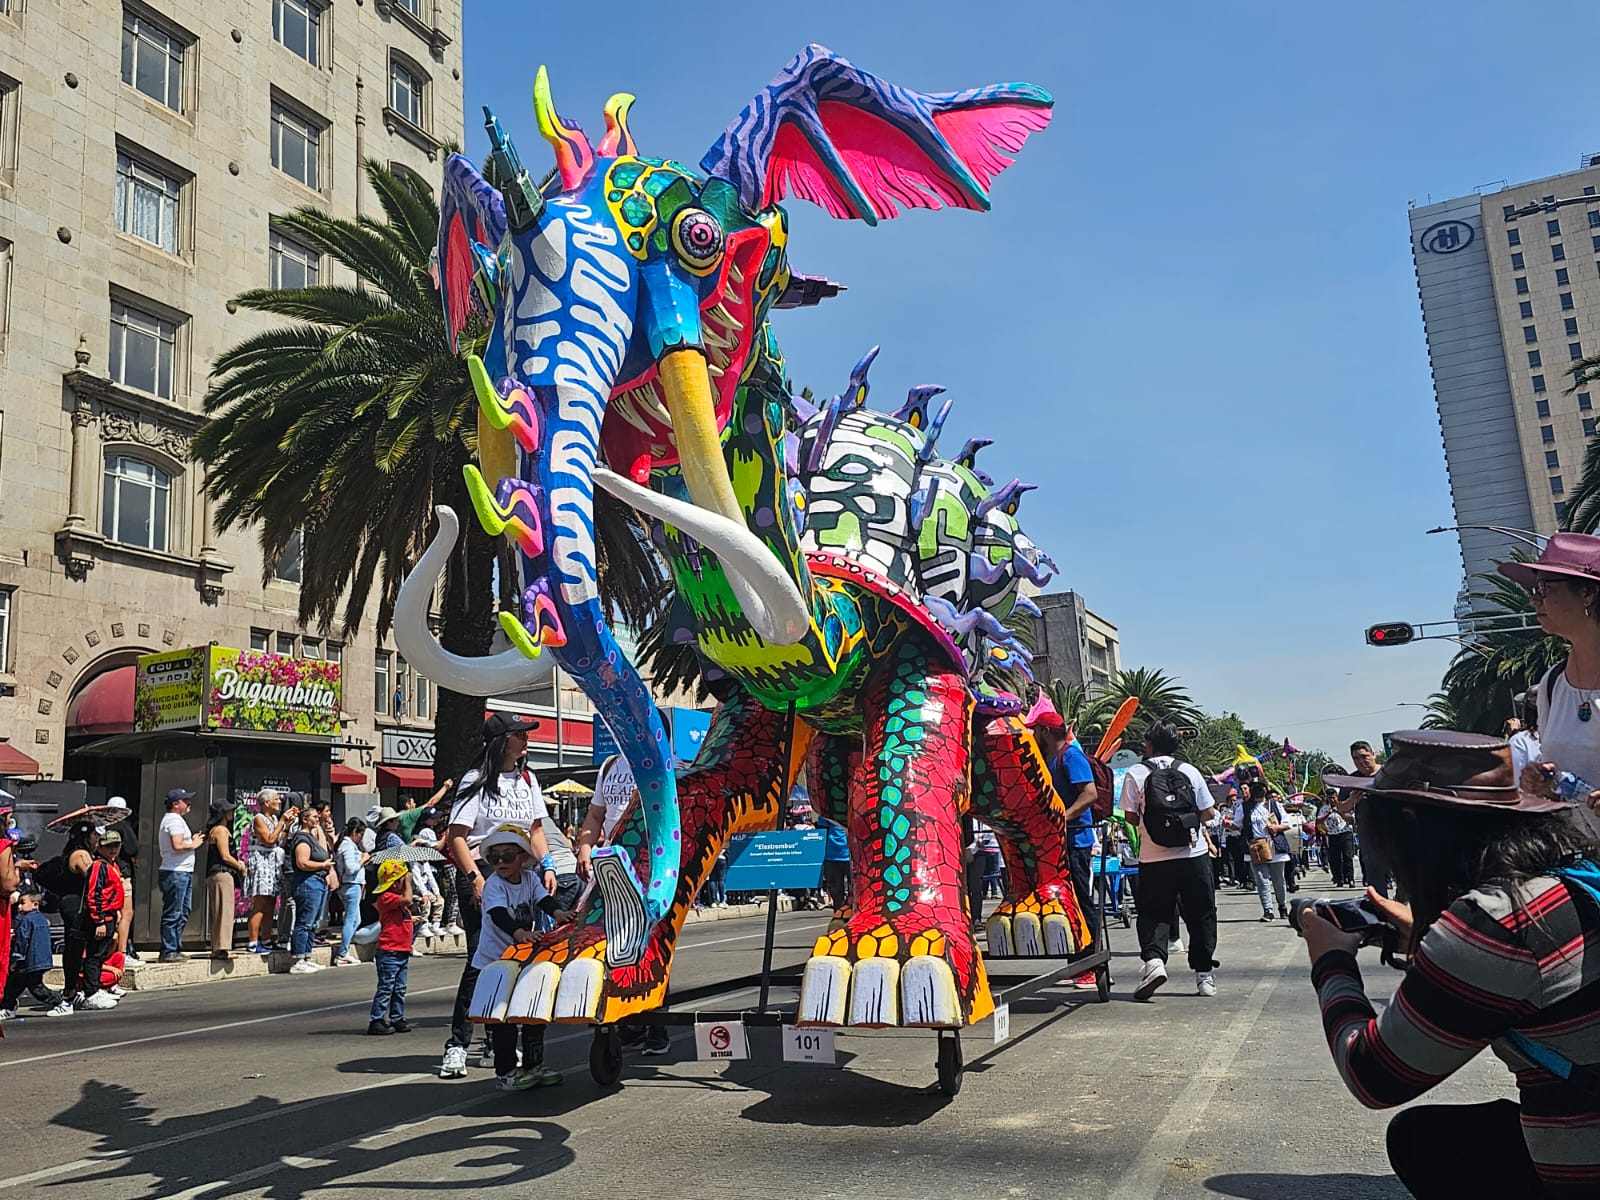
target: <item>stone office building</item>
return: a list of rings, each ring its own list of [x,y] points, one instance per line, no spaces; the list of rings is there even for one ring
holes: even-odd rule
[[[461,0],[0,0],[0,778],[80,779],[134,796],[138,772],[74,755],[75,746],[131,729],[132,669],[138,655],[210,643],[342,662],[346,737],[375,751],[343,754],[332,782],[371,792],[384,729],[428,729],[434,706],[433,686],[367,633],[342,644],[296,624],[298,563],[290,556],[263,585],[259,544],[250,530],[219,533],[188,450],[215,355],[264,326],[229,299],[247,288],[333,280],[333,266],[274,225],[274,215],[308,204],[347,218],[380,211],[358,168],[363,157],[387,161],[435,182],[444,141],[463,137]]]

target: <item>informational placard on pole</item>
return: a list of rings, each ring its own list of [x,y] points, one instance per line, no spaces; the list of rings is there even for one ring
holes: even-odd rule
[[[995,1007],[993,1015],[993,1022],[994,1042],[999,1043],[1008,1039],[1010,1035],[1010,1013],[1008,1004],[1002,1003]]]
[[[750,1058],[746,1028],[742,1022],[723,1021],[719,1022],[697,1022],[694,1028],[697,1059],[702,1061],[743,1060]]]
[[[824,830],[794,830],[735,835],[729,841],[727,870],[724,885],[727,891],[803,890],[817,887],[820,882],[827,837]]]
[[[785,1062],[813,1063],[832,1066],[836,1064],[835,1035],[833,1029],[802,1027],[786,1024],[783,1028],[783,1058]]]

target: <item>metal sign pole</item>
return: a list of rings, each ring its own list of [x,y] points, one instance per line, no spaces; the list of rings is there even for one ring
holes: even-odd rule
[[[770,888],[767,893],[768,907],[758,1012],[765,1013],[768,1005],[772,960],[774,946],[778,891]]]

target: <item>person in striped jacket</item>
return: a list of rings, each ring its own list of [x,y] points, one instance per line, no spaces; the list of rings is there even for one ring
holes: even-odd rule
[[[1387,1152],[1396,1176],[1418,1200],[1436,1197],[1569,1198],[1600,1196],[1600,865],[1600,846],[1566,816],[1568,803],[1519,791],[1506,742],[1480,735],[1438,731],[1393,733],[1393,753],[1375,777],[1337,777],[1335,786],[1365,789],[1356,812],[1359,835],[1391,865],[1411,907],[1382,899],[1369,889],[1367,903],[1395,927],[1410,964],[1392,1000],[1379,1015],[1366,995],[1354,952],[1361,940],[1310,909],[1300,916],[1325,1030],[1339,1073],[1354,1096],[1370,1108],[1394,1107],[1421,1097],[1488,1047],[1514,1074],[1521,1103],[1506,1099],[1472,1105],[1418,1104],[1395,1117],[1387,1132]]]

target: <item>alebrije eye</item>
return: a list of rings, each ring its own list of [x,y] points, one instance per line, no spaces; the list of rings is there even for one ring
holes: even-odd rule
[[[690,269],[699,273],[708,272],[719,263],[724,248],[724,236],[720,224],[712,214],[702,209],[688,208],[677,214],[671,225],[671,237],[674,250]]]

